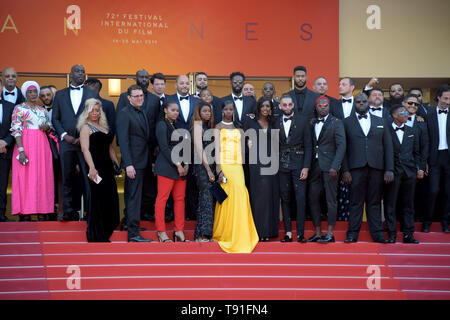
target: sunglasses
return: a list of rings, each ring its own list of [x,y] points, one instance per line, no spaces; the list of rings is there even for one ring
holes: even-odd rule
[[[394,88],[390,90],[392,91],[390,92],[395,92],[396,91],[400,92],[404,90],[401,88]]]
[[[406,111],[403,111],[399,112],[399,115],[406,115],[410,114]]]
[[[412,105],[416,106],[419,106],[419,103],[411,101],[407,101],[409,102],[405,102],[410,106],[414,106]]]
[[[283,103],[282,105],[283,107],[287,107],[287,106],[291,107],[295,104],[291,103]]]

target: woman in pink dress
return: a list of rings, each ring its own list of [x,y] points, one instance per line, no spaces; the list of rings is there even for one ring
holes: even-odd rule
[[[38,84],[34,81],[28,81],[23,84],[21,89],[22,93],[26,98],[26,102],[15,106],[12,117],[12,121],[11,130],[16,142],[13,153],[12,176],[12,215],[19,215],[19,221],[31,221],[31,214],[37,214],[40,221],[46,220],[47,214],[54,212],[54,186],[52,162],[52,155],[48,140],[47,134],[51,132],[47,110],[37,105],[40,89]]]

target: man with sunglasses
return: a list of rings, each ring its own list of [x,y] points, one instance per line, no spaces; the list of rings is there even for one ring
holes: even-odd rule
[[[392,183],[385,184],[383,196],[384,202],[384,212],[389,236],[388,243],[395,243],[397,234],[396,229],[396,209],[401,208],[403,220],[403,243],[420,243],[413,238],[414,228],[414,191],[416,179],[424,179],[425,163],[421,157],[420,150],[418,131],[406,125],[408,117],[408,111],[401,105],[397,104],[391,106],[390,113],[393,119],[389,126],[393,146],[394,156],[394,179]],[[400,207],[397,206],[397,199],[400,203]]]
[[[255,114],[256,110],[256,100],[251,97],[243,95],[243,88],[245,80],[246,79],[244,74],[240,72],[234,72],[230,74],[230,80],[232,92],[230,95],[221,98],[222,102],[230,100],[234,102],[235,111],[234,113],[235,117],[235,121],[240,124],[244,122],[247,115]]]
[[[425,118],[428,112],[429,106],[429,105],[423,102],[423,92],[421,88],[419,87],[413,87],[408,90],[408,94],[413,94],[417,96],[419,104],[419,107],[417,111],[417,114],[423,118]]]
[[[396,104],[401,104],[404,98],[404,91],[403,86],[399,83],[392,83],[389,87],[389,93],[390,97],[388,101],[388,99],[384,99],[383,103],[383,107],[389,109],[391,105]],[[379,80],[375,77],[373,77],[364,88],[363,92],[369,96],[371,91],[379,82]]]
[[[296,217],[297,233],[297,242],[306,242],[304,235],[305,205],[306,199],[306,181],[311,161],[312,147],[311,130],[307,118],[294,109],[294,103],[291,95],[283,95],[280,101],[280,109],[284,115],[277,118],[273,127],[280,130],[279,146],[280,162],[279,176],[281,203],[284,225],[286,233],[285,237],[280,241],[285,242],[292,242],[291,212],[291,191],[294,190],[297,207]]]

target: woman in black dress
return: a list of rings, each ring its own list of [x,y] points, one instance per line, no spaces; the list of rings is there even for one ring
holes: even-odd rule
[[[250,162],[249,166],[250,186],[249,193],[253,216],[257,231],[261,242],[266,242],[273,237],[278,237],[279,223],[279,210],[280,206],[278,177],[277,173],[269,174],[262,172],[262,169],[271,167],[271,163],[264,160],[261,156],[261,150],[266,150],[262,155],[267,155],[266,158],[271,158],[271,144],[273,124],[273,117],[274,107],[271,99],[262,97],[258,101],[256,110],[255,119],[247,118],[244,127],[245,130],[251,129],[255,130],[257,139],[254,141],[250,138],[247,143],[249,153],[254,154],[256,159],[256,163],[252,163],[252,155],[248,158]]]
[[[202,101],[195,108],[192,120],[192,136],[194,145],[195,159],[193,170],[199,192],[196,219],[197,222],[194,234],[195,241],[200,242],[206,242],[211,241],[213,231],[214,211],[214,201],[209,190],[215,180],[214,169],[214,155],[208,158],[205,149],[211,142],[214,145],[213,141],[204,138],[205,131],[214,127],[214,120],[213,111],[210,103]]]
[[[114,173],[114,168],[113,161],[118,168],[118,162],[116,154],[112,144],[113,137],[109,130],[105,114],[102,109],[100,100],[92,98],[86,101],[84,110],[78,121],[77,128],[80,132],[80,142],[82,151],[86,162],[89,168],[89,173],[90,187],[91,191],[88,203],[87,220],[87,238],[88,242],[110,242],[110,238],[113,232],[119,224],[119,201]]]

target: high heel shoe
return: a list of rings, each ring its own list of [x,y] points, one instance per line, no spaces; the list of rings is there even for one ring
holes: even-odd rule
[[[175,231],[173,233],[173,238],[174,242],[188,242],[185,237],[184,238],[183,240],[180,236],[177,235]],[[184,236],[184,234],[182,235]]]
[[[165,234],[165,232],[157,232],[157,234],[159,242],[165,242],[163,243],[172,242],[172,241],[167,235],[166,233],[166,237],[168,237],[164,239],[160,236],[163,234]]]

